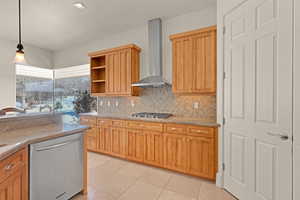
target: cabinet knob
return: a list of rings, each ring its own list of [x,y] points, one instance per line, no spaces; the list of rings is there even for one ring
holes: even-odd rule
[[[6,165],[4,169],[6,170],[4,171],[9,171],[13,168],[14,164],[11,163],[11,164]]]

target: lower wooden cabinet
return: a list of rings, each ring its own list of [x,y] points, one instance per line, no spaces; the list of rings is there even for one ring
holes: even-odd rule
[[[111,151],[111,131],[110,127],[100,127],[99,130],[99,144],[98,149],[102,152],[106,153],[110,153]]]
[[[126,140],[126,158],[130,159],[131,160],[142,162],[144,161],[144,155],[145,139],[145,135],[143,131],[142,130],[128,129],[127,128],[126,135],[127,135]]]
[[[125,129],[121,128],[117,128],[113,127],[111,129],[111,154],[116,156],[125,157],[126,145],[126,134]]]
[[[27,148],[22,150],[21,150],[3,161],[0,161],[0,169],[0,200],[28,200],[28,153]]]
[[[162,166],[163,164],[163,137],[161,132],[149,131],[144,131],[145,142],[144,149],[145,153],[144,154],[144,163],[145,163],[158,166]]]
[[[210,138],[192,136],[187,138],[187,173],[207,178],[211,178],[214,179],[216,174],[215,159],[216,155],[215,154],[215,149],[214,140]]]
[[[175,134],[164,134],[164,167],[170,169],[182,172],[186,172],[187,164],[187,144],[186,137],[185,135]]]
[[[97,151],[98,147],[98,140],[99,142],[98,135],[98,129],[94,127],[92,128],[88,130],[87,129],[86,136],[86,146],[88,150],[93,151]]]
[[[168,169],[208,179],[215,180],[217,169],[217,133],[216,128],[197,126],[193,126],[181,124],[174,124],[152,123],[140,121],[128,121],[104,119],[97,119],[97,128],[93,128],[88,131],[86,135],[87,141],[87,150],[103,153],[130,160]],[[90,119],[93,123],[95,121]]]

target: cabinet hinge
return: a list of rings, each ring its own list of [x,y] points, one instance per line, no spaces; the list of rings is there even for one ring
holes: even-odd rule
[[[225,163],[222,163],[222,170],[225,171]]]
[[[225,116],[223,119],[223,125],[225,125],[226,121]]]
[[[226,28],[227,27],[223,26],[223,35],[227,34],[226,33]]]

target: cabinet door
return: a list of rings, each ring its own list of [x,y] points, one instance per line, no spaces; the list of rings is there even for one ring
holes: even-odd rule
[[[28,198],[27,188],[25,187],[28,187],[27,181],[26,183],[24,174],[22,174],[22,171],[18,171],[16,172],[3,182],[0,185],[0,200],[27,200]]]
[[[216,171],[215,152],[214,142],[213,139],[204,137],[193,137],[191,136],[187,138],[187,150],[188,160],[187,173],[194,175],[203,177],[215,180]]]
[[[115,94],[120,86],[120,53],[117,51],[107,55],[106,75],[106,93],[109,94]]]
[[[121,128],[111,128],[111,154],[117,156],[121,157],[125,156],[125,152],[126,136],[125,129]]]
[[[164,165],[163,164],[163,142],[162,133],[158,132],[148,131],[144,131],[145,137],[145,151],[144,162],[150,164],[160,166]]]
[[[178,39],[173,41],[173,92],[176,93],[188,93],[192,91],[193,81],[193,73],[192,69],[193,69],[192,63],[193,65],[193,60],[192,51],[193,43],[191,38],[184,38],[182,39]]]
[[[128,48],[128,50],[124,50],[120,52],[120,65],[117,73],[116,82],[119,84],[116,84],[117,86],[116,90],[118,94],[124,95],[132,93],[131,92],[131,79],[132,81],[131,72],[131,52]]]
[[[102,127],[100,128],[99,129],[99,150],[102,152],[106,153],[110,153],[111,151],[111,131],[109,127]]]
[[[127,129],[126,133],[126,157],[129,159],[137,161],[144,161],[144,158],[145,136],[143,132],[144,131],[139,130]]]
[[[193,67],[193,89],[192,89],[194,93],[216,93],[216,31],[210,31],[210,32],[206,32],[193,37],[193,62],[194,60]]]
[[[186,137],[187,136],[176,134],[164,134],[164,167],[167,168],[178,171],[184,172],[186,171],[187,161]]]
[[[96,151],[98,148],[98,129],[96,128],[92,128],[86,131],[86,139],[87,145],[86,143],[87,149],[87,150]]]

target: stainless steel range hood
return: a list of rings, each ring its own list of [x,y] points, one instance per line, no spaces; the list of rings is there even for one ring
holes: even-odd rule
[[[170,85],[168,82],[163,79],[162,74],[162,23],[160,18],[155,19],[151,20],[148,23],[148,30],[149,52],[149,58],[150,76],[144,78],[138,82],[132,84],[132,86],[139,87],[160,87],[168,85]]]

